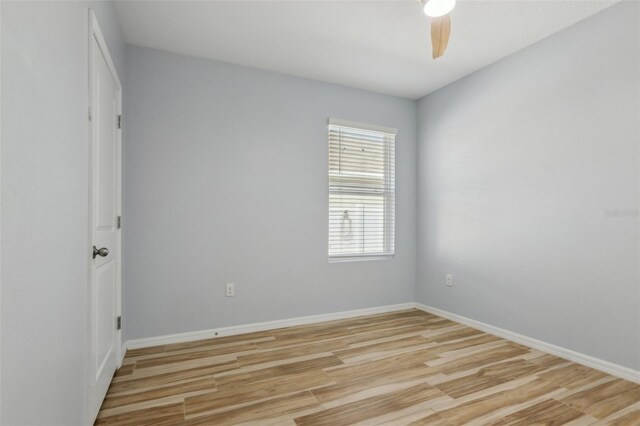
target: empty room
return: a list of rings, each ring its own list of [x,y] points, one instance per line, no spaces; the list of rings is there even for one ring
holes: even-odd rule
[[[131,425],[135,426],[216,425],[290,426],[405,425],[640,425],[640,2],[633,0],[0,0],[0,425],[7,426]]]

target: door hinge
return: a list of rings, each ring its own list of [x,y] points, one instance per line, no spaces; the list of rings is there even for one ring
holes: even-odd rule
[[[92,114],[90,106],[88,109],[88,120],[91,121],[92,121]]]
[[[118,115],[117,118],[117,127],[118,129],[122,129],[122,115]]]
[[[121,316],[118,316],[116,320],[116,330],[121,330],[122,326]]]
[[[117,229],[121,229],[121,216],[117,216]]]

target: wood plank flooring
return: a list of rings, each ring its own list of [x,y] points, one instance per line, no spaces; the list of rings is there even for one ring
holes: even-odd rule
[[[97,419],[96,425],[286,425],[290,426],[391,425],[640,425],[640,386],[617,378],[418,310],[397,312],[233,336],[128,351],[122,367],[116,373]]]

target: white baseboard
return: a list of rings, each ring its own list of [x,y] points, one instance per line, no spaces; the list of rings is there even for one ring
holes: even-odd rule
[[[212,329],[146,338],[130,340],[123,343],[121,356],[123,357],[128,349],[134,349],[220,337],[322,322],[403,310],[415,308],[486,332],[515,342],[612,375],[627,380],[640,383],[640,371],[629,368],[542,341],[446,311],[423,304],[410,302],[401,304],[391,305],[325,314],[300,317]]]
[[[240,334],[315,323],[375,314],[411,309],[415,307],[414,302],[406,303],[332,313],[278,320],[212,329],[146,338],[129,340],[123,344],[123,356],[127,349],[135,349],[168,344],[185,342]]]
[[[484,323],[459,315],[419,303],[414,303],[415,308],[486,332],[506,339],[568,360],[612,375],[627,380],[640,383],[640,371],[619,365],[542,341],[507,330]]]
[[[123,342],[121,345],[120,361],[118,365],[119,367],[117,368],[120,368],[123,364],[124,358],[126,354],[126,352],[128,348],[128,342]]]

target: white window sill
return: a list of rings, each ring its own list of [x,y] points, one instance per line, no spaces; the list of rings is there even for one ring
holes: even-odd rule
[[[353,262],[368,261],[391,260],[393,259],[395,255],[357,255],[351,256],[329,257],[329,263],[338,263]]]

